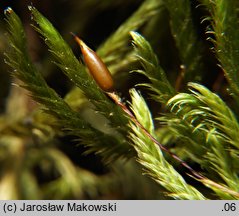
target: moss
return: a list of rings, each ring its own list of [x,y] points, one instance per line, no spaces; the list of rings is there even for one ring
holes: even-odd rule
[[[11,199],[133,199],[238,199],[238,112],[238,44],[237,12],[239,5],[235,2],[224,0],[200,0],[193,4],[189,1],[154,0],[136,1],[104,1],[96,8],[94,0],[88,0],[68,7],[71,12],[66,22],[54,20],[50,21],[33,6],[28,7],[31,15],[27,18],[20,17],[10,7],[5,10],[6,29],[7,34],[0,47],[13,78],[13,82],[19,87],[4,85],[5,92],[9,87],[11,92],[6,99],[6,105],[0,117],[0,159],[2,163],[0,181],[0,197]],[[102,34],[91,36],[96,37],[96,51],[111,71],[116,84],[115,92],[104,92],[89,74],[83,62],[77,59],[79,48],[74,47],[73,41],[66,32],[80,30],[81,39],[87,41],[87,29],[95,27],[87,14],[92,6],[95,18],[107,12],[115,19],[113,11],[117,9],[122,23],[107,31],[105,38],[97,38]],[[123,21],[123,8],[131,4],[128,17]],[[59,91],[62,87],[56,83],[60,76],[65,86],[63,92]],[[10,188],[9,193],[4,195],[2,191],[6,187]],[[22,20],[32,20],[31,28]],[[199,17],[203,24],[195,22],[194,17]],[[33,40],[37,52],[32,50]],[[80,10],[79,20],[74,19]],[[142,175],[142,167],[147,175]],[[204,59],[209,52],[211,57]],[[188,177],[188,171],[194,178]],[[1,101],[6,97],[1,94]],[[170,61],[172,65],[163,64]],[[203,32],[203,38],[198,32]],[[205,37],[210,37],[210,43]],[[53,12],[55,7],[50,7]]]

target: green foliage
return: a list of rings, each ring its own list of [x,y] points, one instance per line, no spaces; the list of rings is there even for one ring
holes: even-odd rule
[[[192,95],[183,93],[179,94],[168,101],[169,106],[172,106],[173,111],[175,106],[180,108],[178,112],[183,112],[183,117],[184,120],[194,124],[195,130],[201,130],[210,132],[211,131],[222,139],[234,146],[235,148],[239,148],[237,144],[239,142],[237,134],[239,133],[239,126],[234,114],[231,110],[223,101],[219,96],[213,93],[205,87],[195,83],[189,83],[188,86],[192,88],[189,90],[193,93]],[[185,106],[188,108],[183,108]]]
[[[138,72],[144,74],[150,79],[151,83],[141,84],[148,87],[154,93],[153,97],[160,103],[167,104],[171,112],[164,114],[164,116],[159,118],[160,123],[165,125],[159,132],[158,136],[166,143],[175,142],[183,147],[179,150],[175,149],[180,155],[186,154],[190,158],[199,163],[209,173],[214,173],[215,176],[220,176],[226,185],[227,189],[223,192],[212,184],[208,185],[217,195],[223,199],[233,199],[239,195],[234,196],[234,192],[238,191],[238,179],[237,175],[238,171],[234,158],[238,153],[238,142],[237,138],[238,130],[238,122],[233,112],[223,101],[222,99],[203,86],[195,83],[190,83],[192,94],[182,93],[175,95],[175,91],[168,81],[162,68],[158,66],[157,58],[150,47],[144,39],[136,33],[132,33],[136,49],[137,57],[143,66],[144,70]],[[165,1],[166,6],[171,13],[171,21],[176,43],[182,53],[181,58],[182,62],[189,62],[186,67],[186,72],[189,72],[189,77],[193,75],[195,71],[200,71],[201,50],[200,43],[196,42],[196,32],[192,30],[192,23],[189,19],[190,15],[190,8],[189,3]],[[143,152],[143,145],[148,146],[150,142],[142,139],[139,134],[132,136],[134,144],[141,143],[141,149],[137,151],[139,156],[141,162],[143,155],[138,153]],[[151,166],[147,166],[152,176],[153,170]],[[134,133],[139,130],[134,129]],[[153,178],[157,179],[154,174]],[[142,120],[142,116],[138,120]],[[196,45],[193,48],[192,44]],[[229,195],[227,190],[230,190]]]
[[[34,8],[30,7],[33,17],[37,24],[38,24],[39,28],[36,27],[37,31],[44,37],[46,43],[50,50],[53,55],[54,59],[56,63],[75,85],[81,89],[89,100],[90,100],[96,108],[96,110],[105,115],[108,119],[112,119],[111,124],[115,127],[119,127],[125,124],[127,121],[122,114],[121,110],[109,101],[105,94],[101,91],[94,81],[92,77],[84,70],[84,66],[79,62],[68,45],[64,41],[58,32],[54,28],[49,21],[45,18]],[[127,129],[122,128],[123,131]]]
[[[78,135],[84,142],[84,144],[93,147],[87,151],[89,152],[94,151],[98,152],[99,151],[105,153],[105,159],[110,161],[116,156],[115,153],[120,153],[127,152],[129,148],[126,143],[119,141],[119,138],[111,136],[100,131],[91,126],[89,123],[82,119],[78,112],[72,110],[66,102],[61,98],[57,94],[53,89],[49,88],[39,72],[35,68],[31,62],[26,52],[26,41],[22,26],[19,19],[15,13],[10,10],[7,14],[9,27],[9,31],[11,34],[9,39],[12,46],[12,49],[7,53],[8,63],[14,70],[14,75],[24,82],[23,87],[32,92],[32,94],[34,99],[46,106],[47,112],[51,113],[61,120],[61,124],[66,129],[71,131],[74,135]],[[55,48],[55,51],[52,51],[57,58],[62,59],[64,66],[60,68],[64,68],[68,67],[69,77],[73,76],[73,71],[77,72],[83,67],[74,56],[72,52],[59,35],[45,18],[40,15],[36,10],[31,8],[35,13],[40,23],[44,26],[45,34],[49,34],[47,39],[54,50],[53,46],[59,43],[60,47]],[[90,80],[89,76],[85,72],[80,74],[83,76],[74,76],[78,83],[83,80],[82,89],[86,85],[87,79],[84,80],[84,74]],[[103,95],[101,99],[97,98],[98,100],[95,104],[101,101],[105,104],[106,96],[102,94],[99,89],[95,87],[96,85],[92,80],[93,89],[98,89],[98,95]],[[111,152],[109,149],[115,149]],[[21,37],[18,36],[20,31]],[[104,143],[100,142],[104,139]]]
[[[217,0],[207,1],[209,0],[203,0],[202,2],[208,9],[212,16],[210,20],[212,25],[213,30],[209,28],[208,33],[213,34],[215,39],[210,38],[214,43],[216,52],[218,59],[230,85],[232,93],[238,102],[239,88],[239,82],[238,71],[239,65],[238,61],[239,55],[238,53],[239,41],[238,37],[239,31],[237,27],[238,25],[238,7],[239,5],[237,1]]]
[[[191,186],[187,184],[181,175],[174,169],[172,165],[167,162],[158,146],[146,135],[143,132],[136,124],[131,123],[132,132],[130,135],[134,146],[138,154],[139,162],[146,168],[146,172],[170,192],[168,195],[176,199],[200,200],[205,198],[200,192]],[[139,122],[149,131],[151,135],[154,135],[154,128],[152,119],[150,113],[146,104],[142,97],[134,90],[131,91],[132,103],[131,107],[134,113]]]
[[[35,65],[32,61],[29,52],[23,24],[17,14],[10,7],[5,11],[9,46],[6,50],[5,60],[12,70],[15,83],[27,90],[33,99],[41,105],[27,106],[32,102],[19,87],[20,96],[16,95],[16,87],[11,87],[11,93],[7,99],[6,111],[0,117],[0,160],[2,164],[0,179],[0,198],[9,199],[95,199],[115,198],[124,199],[163,199],[167,198],[195,200],[214,199],[239,199],[239,184],[238,147],[239,140],[238,105],[239,84],[238,77],[238,13],[239,6],[236,1],[216,0],[202,0],[203,5],[194,9],[189,0],[176,1],[170,0],[146,0],[97,48],[97,52],[111,70],[116,79],[119,71],[124,73],[124,80],[117,82],[117,90],[127,92],[126,80],[130,80],[129,72],[133,70],[133,81],[142,93],[138,93],[134,88],[129,91],[130,107],[121,98],[121,94],[117,92],[103,92],[98,86],[83,64],[76,57],[71,48],[52,24],[33,6],[29,6],[34,28],[47,45],[52,60],[74,87],[67,91],[64,100],[47,81],[51,72],[47,63],[40,63],[42,68]],[[209,66],[203,57],[209,43],[199,39],[198,28],[214,35],[212,40],[216,52],[211,53],[213,59]],[[205,29],[194,22],[195,14],[203,20],[202,9],[206,8],[209,14],[205,20],[209,20],[211,26]],[[218,69],[215,62],[219,62],[227,80],[218,82],[220,77],[210,77],[205,72]],[[179,70],[173,71],[161,62],[158,48]],[[165,27],[169,23],[170,28],[169,32],[156,29],[156,20],[159,15],[165,22]],[[80,161],[85,159],[81,152],[98,154],[94,161],[86,161],[83,166]],[[83,167],[92,163],[94,167],[103,166],[101,176]],[[172,43],[178,59],[173,59],[176,54],[156,45]],[[95,11],[100,13],[111,5],[110,1],[103,1]],[[96,3],[92,0],[85,3],[77,2],[84,8],[88,8]],[[81,25],[86,27],[88,17],[82,17]],[[18,113],[11,107],[19,107]],[[124,4],[121,0],[113,5]],[[159,34],[162,41],[157,44]],[[148,93],[154,101],[147,99]],[[143,177],[142,169],[148,174]],[[230,94],[224,90],[230,87]],[[220,87],[215,92],[215,84]],[[130,47],[130,35],[133,39]],[[9,193],[4,194],[5,187]],[[81,147],[73,146],[80,143]],[[80,153],[76,151],[83,147]],[[48,55],[45,60],[49,63]],[[24,186],[27,181],[28,188]]]
[[[166,77],[164,70],[160,67],[156,54],[153,52],[152,48],[148,42],[139,34],[135,32],[131,32],[131,35],[133,39],[133,43],[136,54],[136,58],[140,61],[144,69],[145,70],[137,70],[138,73],[141,73],[148,77],[151,82],[150,83],[142,84],[141,85],[148,87],[153,93],[152,97],[157,101],[162,103],[166,103],[175,93],[174,89],[170,84],[167,78]]]
[[[189,0],[173,1],[175,0],[164,0],[165,5],[169,12],[170,18],[171,29],[179,54],[182,66],[181,65],[184,74],[186,82],[191,81],[199,80],[202,78],[202,74],[204,69],[202,58],[203,52],[203,45],[197,33],[191,14],[191,4]]]
[[[211,168],[224,180],[230,189],[237,191],[238,189],[238,179],[237,174],[238,170],[234,169],[237,165],[233,164],[232,155],[238,152],[237,140],[238,128],[238,123],[229,107],[215,94],[203,86],[195,83],[189,83],[190,90],[193,94],[180,93],[168,101],[171,110],[182,122],[189,130],[193,128],[192,134],[197,133],[197,136],[203,137],[200,147],[205,149],[204,154],[200,155],[201,159],[201,164],[205,166],[205,167],[210,164]],[[178,130],[177,134],[184,134],[181,130],[181,126],[178,127],[174,124],[174,130]],[[224,199],[229,198],[224,194],[220,194]],[[164,121],[171,122],[170,118]],[[202,161],[206,159],[206,162]]]

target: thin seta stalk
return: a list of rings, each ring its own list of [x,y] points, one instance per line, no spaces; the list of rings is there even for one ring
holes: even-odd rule
[[[102,90],[114,101],[116,105],[118,105],[137,126],[142,129],[143,133],[151,139],[162,151],[166,152],[188,170],[189,170],[192,175],[189,175],[200,181],[206,185],[210,185],[211,187],[215,187],[234,196],[239,198],[239,193],[231,190],[205,177],[201,174],[196,171],[184,161],[175,154],[173,153],[159,142],[155,137],[151,135],[145,127],[138,121],[134,115],[130,110],[122,101],[121,97],[115,92],[113,87],[114,83],[113,84],[113,79],[109,71],[99,56],[92,50],[78,37],[73,33],[71,33],[77,43],[80,47],[84,58],[84,61],[90,73],[95,81]]]
[[[123,111],[127,114],[134,123],[141,128],[144,133],[156,144],[160,147],[160,149],[168,153],[183,166],[189,170],[193,175],[195,177],[199,179],[203,179],[203,176],[197,172],[192,168],[184,161],[177,156],[155,139],[146,129],[136,118],[134,115],[127,107],[122,101],[118,94],[114,91],[113,90],[113,79],[110,73],[105,65],[98,55],[92,50],[78,37],[73,33],[71,33],[73,36],[75,40],[80,47],[84,58],[85,63],[90,73],[93,77],[96,82],[99,86],[117,105],[121,107]]]

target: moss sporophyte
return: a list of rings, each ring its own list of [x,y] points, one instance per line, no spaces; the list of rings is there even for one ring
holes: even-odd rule
[[[84,58],[84,61],[90,73],[93,77],[96,82],[101,89],[107,92],[109,92],[113,90],[114,83],[111,74],[106,66],[98,55],[91,49],[78,37],[73,33],[71,33],[74,37],[75,40],[79,45]]]
[[[142,124],[138,121],[134,115],[127,107],[122,101],[121,99],[116,92],[113,91],[113,79],[108,69],[104,63],[98,55],[91,49],[78,37],[73,33],[71,33],[73,36],[75,40],[79,45],[84,59],[84,61],[91,74],[98,85],[102,90],[106,92],[109,97],[112,98],[115,103],[122,108],[122,109],[127,115],[138,127],[142,129],[142,132],[146,134],[152,141],[160,147],[160,149],[168,153],[183,166],[189,170],[196,178],[201,179],[203,178],[203,176],[195,171],[185,162],[166,148],[153,137]]]

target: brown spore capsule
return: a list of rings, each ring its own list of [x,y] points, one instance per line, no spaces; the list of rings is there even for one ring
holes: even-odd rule
[[[79,45],[81,49],[82,54],[84,58],[84,61],[91,74],[98,85],[101,89],[107,92],[109,92],[113,91],[114,82],[112,77],[111,74],[106,66],[99,56],[91,49],[79,38],[75,35],[73,33],[74,38]]]

